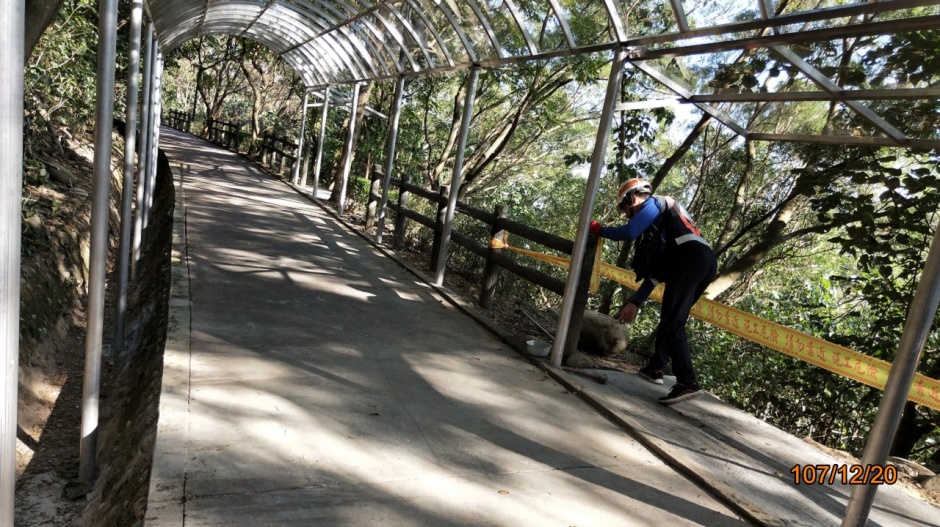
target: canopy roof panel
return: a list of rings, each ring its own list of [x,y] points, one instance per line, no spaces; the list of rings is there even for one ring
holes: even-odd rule
[[[813,64],[800,54],[800,45],[858,37],[940,29],[940,0],[887,0],[881,1],[799,0],[653,0],[435,0],[147,0],[161,47],[166,54],[188,40],[211,34],[233,34],[259,41],[283,57],[310,88],[468,69],[472,67],[499,67],[525,61],[550,59],[627,48],[631,63],[677,96],[680,102],[695,105],[745,137],[750,133],[713,105],[736,102],[736,97],[750,97],[751,101],[810,99],[840,102],[873,125],[874,138],[848,141],[916,145],[859,99],[911,98],[937,99],[933,86],[917,86],[859,95],[836,84],[826,73],[825,65]],[[789,64],[791,74],[800,76],[819,90],[811,93],[719,93],[681,78],[662,64],[671,62],[682,64],[681,70],[695,69],[695,57],[757,49]],[[772,134],[751,134],[762,139]]]

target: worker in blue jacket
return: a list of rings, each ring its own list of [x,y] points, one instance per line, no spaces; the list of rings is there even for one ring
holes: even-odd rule
[[[638,311],[658,283],[665,283],[660,320],[656,330],[655,352],[648,364],[639,371],[641,376],[656,384],[663,384],[663,369],[670,358],[677,383],[666,396],[659,398],[660,403],[669,405],[699,397],[703,394],[694,372],[685,328],[691,309],[717,275],[716,257],[685,209],[669,196],[654,196],[650,183],[637,177],[626,182],[619,189],[617,197],[618,209],[627,216],[628,222],[622,226],[606,227],[595,221],[591,221],[590,232],[601,237],[619,241],[634,240],[634,257],[631,265],[641,283],[639,289],[620,311],[618,318],[622,323],[633,323]]]

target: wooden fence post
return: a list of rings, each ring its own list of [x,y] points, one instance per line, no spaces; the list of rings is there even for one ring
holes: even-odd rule
[[[442,238],[444,230],[444,226],[446,219],[446,213],[449,196],[449,188],[445,185],[441,185],[439,192],[437,214],[436,214],[431,256],[430,269],[432,273],[438,273],[438,263],[442,242]]]
[[[499,267],[495,258],[503,249],[494,247],[488,242],[488,251],[483,276],[480,299],[480,305],[485,309],[491,309],[493,306],[499,274]],[[503,222],[508,216],[508,206],[504,205],[497,205],[494,210],[494,221],[491,226],[490,239],[496,239],[504,243],[507,234],[503,227]]]
[[[563,354],[564,359],[576,352],[582,325],[584,312],[587,305],[591,277],[593,270],[594,259],[598,242],[598,237],[591,233],[588,237],[585,252],[583,256],[582,267],[573,303],[573,308]]]
[[[261,155],[262,165],[268,165],[268,132],[265,132],[262,137],[261,150]]]
[[[374,226],[377,218],[378,200],[374,199],[381,196],[382,189],[381,184],[384,179],[384,175],[380,167],[376,166],[370,175],[371,179],[369,194],[367,198],[367,210],[365,224],[366,229],[370,229]]]
[[[399,211],[396,217],[394,238],[392,247],[396,250],[400,250],[404,243],[406,223],[407,219],[403,213],[407,209],[408,203],[408,192],[404,189],[410,182],[410,176],[406,173],[402,173],[400,181],[400,188],[398,202]]]

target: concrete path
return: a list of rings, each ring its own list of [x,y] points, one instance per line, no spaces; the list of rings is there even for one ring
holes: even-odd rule
[[[178,181],[173,299],[160,408],[160,421],[146,521],[148,527],[244,526],[613,526],[838,525],[848,486],[795,486],[788,471],[796,463],[835,463],[799,441],[710,397],[665,409],[654,401],[664,390],[632,375],[608,372],[612,382],[602,386],[530,361],[485,327],[486,320],[442,289],[433,288],[346,227],[330,213],[243,160],[191,136],[164,127],[160,137]],[[871,525],[937,526],[940,513],[887,487],[879,492]]]

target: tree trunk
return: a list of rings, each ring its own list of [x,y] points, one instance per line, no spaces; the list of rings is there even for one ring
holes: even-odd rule
[[[713,246],[718,250],[728,244],[731,239],[741,226],[743,221],[743,212],[745,204],[747,184],[752,174],[755,153],[753,140],[745,140],[745,149],[746,157],[744,173],[739,180],[738,184],[730,212],[721,233],[718,237]]]
[[[684,141],[668,159],[664,162],[650,181],[654,190],[659,186],[671,170],[684,156],[691,148],[695,142],[706,129],[712,118],[710,114],[704,113],[700,120],[691,131]]]
[[[54,20],[58,11],[64,0],[26,0],[25,4],[24,53],[24,61],[27,61],[47,28]]]
[[[930,423],[918,423],[918,415],[915,403],[908,401],[904,407],[898,430],[894,438],[889,455],[909,459],[913,449],[924,436],[934,431],[937,427]]]
[[[784,241],[784,233],[798,207],[799,195],[792,193],[781,206],[775,217],[770,223],[759,240],[740,256],[731,260],[720,270],[717,278],[708,288],[705,293],[706,297],[712,299],[724,292],[734,284],[741,276],[764,258],[769,251]]]
[[[431,188],[436,189],[441,185],[441,176],[447,166],[447,162],[459,136],[459,131],[466,93],[465,84],[461,83],[454,101],[454,106],[448,139],[439,157],[439,161],[434,167],[428,177]]]

